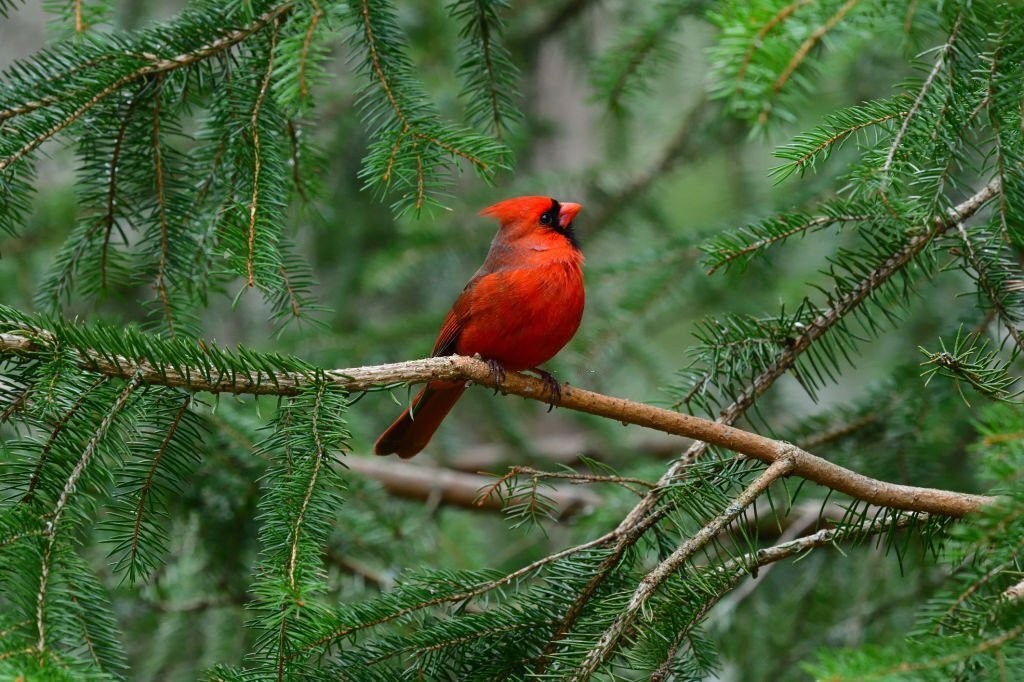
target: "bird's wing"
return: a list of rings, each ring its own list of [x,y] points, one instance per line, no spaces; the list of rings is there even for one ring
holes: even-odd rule
[[[476,288],[482,280],[492,278],[493,274],[486,271],[482,266],[466,285],[447,315],[436,340],[432,354],[435,358],[455,354],[459,337],[464,328],[469,315],[470,301],[470,292]]]
[[[463,321],[458,310],[458,306],[454,306],[449,312],[445,319],[434,345],[432,355],[436,357],[454,355],[459,336],[463,328]]]

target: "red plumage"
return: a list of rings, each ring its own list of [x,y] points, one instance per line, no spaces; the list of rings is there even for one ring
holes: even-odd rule
[[[446,317],[434,346],[433,356],[478,354],[512,372],[535,368],[555,356],[577,331],[584,307],[583,258],[573,234],[572,221],[581,208],[579,204],[561,203],[549,197],[525,196],[502,201],[481,211],[481,215],[498,218],[500,226],[483,265],[470,280]],[[407,410],[377,440],[374,451],[380,455],[395,453],[406,459],[420,452],[465,389],[464,382],[437,381],[426,384]]]

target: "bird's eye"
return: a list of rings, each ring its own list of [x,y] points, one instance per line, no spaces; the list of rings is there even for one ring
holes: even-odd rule
[[[546,226],[552,226],[555,221],[555,217],[552,211],[547,211],[541,215],[540,220],[540,224]]]

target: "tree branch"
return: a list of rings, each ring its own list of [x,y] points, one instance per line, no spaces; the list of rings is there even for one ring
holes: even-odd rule
[[[460,472],[445,468],[419,465],[405,462],[385,460],[381,458],[347,457],[344,464],[353,471],[379,482],[386,491],[397,497],[424,501],[433,499],[443,504],[472,509],[484,509],[499,512],[507,506],[507,502],[496,496],[481,497],[481,490],[495,484],[493,477]],[[574,486],[558,486],[543,493],[556,505],[555,513],[558,519],[568,518],[584,509],[598,506],[602,499],[591,490]]]
[[[684,566],[695,553],[711,541],[761,495],[765,492],[771,483],[792,472],[795,466],[795,459],[784,455],[774,462],[730,503],[723,512],[706,524],[642,579],[633,594],[628,605],[620,612],[570,679],[581,682],[590,678],[594,673],[616,650],[621,639],[632,627],[633,623],[657,588]]]
[[[561,396],[555,398],[554,405],[713,444],[770,464],[789,455],[794,458],[794,474],[866,502],[911,511],[921,511],[959,517],[995,499],[983,496],[895,484],[873,479],[834,464],[794,446],[715,421],[564,385]],[[384,365],[328,370],[321,377],[336,388],[350,392],[366,391],[388,385],[445,380],[466,380],[510,394],[544,402],[551,400],[544,380],[509,372],[499,386],[485,361],[458,355]],[[257,371],[245,376],[222,376],[215,379],[211,370],[198,367],[179,369],[157,367],[144,359],[101,356],[96,349],[79,350],[81,368],[120,378],[137,378],[143,384],[177,387],[190,391],[264,395],[297,395],[302,387],[316,384],[316,376],[312,373]],[[0,355],[23,354],[61,343],[52,333],[32,328],[25,335],[0,332]],[[659,487],[670,485],[685,469],[677,462],[659,482]],[[643,499],[644,506],[657,493],[657,489]]]
[[[909,239],[906,244],[864,277],[856,287],[830,300],[830,304],[789,344],[777,355],[775,361],[761,372],[720,414],[717,424],[732,424],[754,404],[755,399],[771,387],[775,381],[793,367],[802,353],[856,309],[886,282],[915,258],[938,236],[972,216],[1001,191],[1001,180],[996,177],[975,194],[948,211],[945,217],[937,219],[920,233]],[[538,668],[542,670],[555,642],[565,635],[582,608],[583,603],[600,585],[625,552],[639,538],[626,531],[643,523],[660,499],[659,489],[655,489],[641,500],[626,516],[618,527],[618,543],[570,609],[545,652]],[[682,457],[666,470],[659,483],[666,484],[683,475],[686,468],[704,453],[709,445],[719,444],[696,436],[696,440]],[[887,506],[888,502],[876,502]]]
[[[850,538],[862,538],[903,529],[915,522],[922,523],[928,519],[927,515],[901,515],[894,517],[877,519],[865,525],[821,530],[807,536],[787,541],[735,557],[716,569],[717,573],[728,575],[729,579],[723,590],[704,604],[700,610],[674,638],[665,660],[651,675],[650,682],[662,682],[668,678],[673,660],[688,635],[706,614],[748,574],[754,579],[763,577],[774,563]],[[759,584],[752,582],[748,585]]]
[[[0,173],[27,154],[33,151],[49,138],[63,130],[80,118],[102,100],[129,84],[149,76],[155,75],[189,66],[229,49],[263,28],[292,9],[292,3],[288,2],[278,6],[264,13],[247,25],[226,33],[219,38],[193,51],[168,58],[161,58],[155,54],[145,53],[140,56],[151,62],[130,72],[102,88],[76,110],[24,145],[8,157],[0,159]],[[0,120],[9,113],[5,111],[0,111]]]
[[[920,109],[927,93],[938,74],[946,64],[946,56],[950,51],[957,37],[964,18],[964,14],[961,10],[952,28],[948,39],[941,49],[931,70],[922,85],[910,109],[904,119],[891,144],[881,171],[883,177],[887,180],[898,150],[909,128],[911,122]]]
[[[1024,350],[1024,340],[1011,313],[1000,294],[997,284],[993,281],[992,274],[975,249],[967,230],[962,223],[957,226],[967,260],[976,273],[979,286],[984,291],[1000,320],[1019,350]]]

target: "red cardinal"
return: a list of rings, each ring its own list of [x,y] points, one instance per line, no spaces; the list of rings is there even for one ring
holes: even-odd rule
[[[478,354],[490,363],[494,372],[534,370],[549,383],[553,396],[558,392],[557,382],[538,366],[554,357],[574,335],[580,323],[584,306],[583,259],[571,225],[582,206],[558,201],[548,197],[526,196],[503,201],[481,211],[480,215],[496,217],[501,224],[483,264],[466,286],[444,321],[433,350],[433,356]],[[407,410],[376,440],[375,451],[379,456],[394,453],[408,459],[422,450],[465,389],[465,381],[436,381],[426,384]]]

